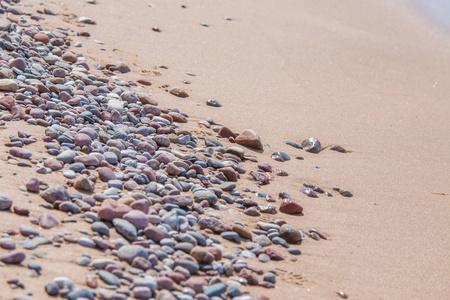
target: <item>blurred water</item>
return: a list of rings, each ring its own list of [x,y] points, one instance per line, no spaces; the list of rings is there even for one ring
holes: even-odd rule
[[[432,18],[436,22],[450,30],[450,0],[415,0],[415,1],[428,17]]]

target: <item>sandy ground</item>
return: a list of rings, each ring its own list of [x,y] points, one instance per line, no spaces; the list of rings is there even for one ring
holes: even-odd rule
[[[445,299],[450,293],[450,241],[449,139],[450,36],[407,1],[283,1],[181,1],[170,0],[152,1],[128,0],[104,0],[93,6],[81,1],[58,0],[47,3],[60,16],[48,18],[42,23],[45,30],[57,25],[91,33],[91,38],[73,37],[84,44],[79,50],[90,62],[109,63],[122,59],[132,68],[133,73],[123,79],[149,78],[154,84],[150,87],[140,87],[142,91],[151,92],[160,104],[186,111],[193,121],[210,117],[234,130],[255,129],[267,145],[263,153],[254,153],[260,162],[267,162],[290,173],[288,177],[277,180],[259,190],[274,195],[283,190],[303,204],[305,216],[284,218],[302,229],[319,228],[331,237],[326,241],[307,240],[301,247],[303,254],[295,264],[286,262],[272,266],[282,268],[276,290],[252,289],[255,296],[263,294],[273,299],[335,299],[337,291],[345,291],[351,299]],[[319,138],[323,146],[337,144],[353,152],[344,154],[326,150],[316,155],[284,145],[283,140],[299,142],[312,136]],[[309,198],[298,192],[304,182],[310,182],[330,191],[334,184],[353,191],[354,197]],[[280,163],[270,159],[270,153],[281,149],[294,157],[301,154],[305,159]],[[164,85],[182,87],[190,94],[189,98],[179,99],[166,92]],[[61,14],[92,17],[98,24],[79,27],[73,18]],[[223,103],[221,108],[207,107],[206,99],[215,99]],[[256,222],[253,218],[243,217],[246,223]],[[246,163],[248,170],[254,169],[256,164]],[[257,189],[248,181],[243,181],[252,189]],[[156,25],[162,32],[151,31]],[[190,80],[190,85],[183,84],[181,80]],[[193,122],[190,128],[200,128]],[[102,40],[104,46],[93,41]],[[202,21],[210,27],[201,26]],[[156,68],[163,65],[169,69]]]

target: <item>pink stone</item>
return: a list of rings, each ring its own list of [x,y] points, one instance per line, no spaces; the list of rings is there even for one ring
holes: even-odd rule
[[[145,214],[148,214],[150,205],[149,201],[145,199],[143,199],[135,201],[130,205],[133,210],[137,210],[141,211]]]
[[[112,199],[105,199],[102,203],[98,212],[98,216],[102,219],[111,221],[115,218],[122,218],[124,215],[132,210],[129,206],[120,203]]]
[[[62,169],[63,167],[63,165],[61,161],[54,159],[48,159],[44,161],[44,166],[51,169],[53,171],[57,171]]]
[[[107,167],[101,167],[96,169],[98,173],[100,180],[104,181],[105,182],[109,182],[107,181],[112,180],[116,179],[115,173],[109,168]]]
[[[218,169],[218,171],[223,173],[227,179],[228,181],[233,182],[237,182],[237,172],[231,167],[226,167]]]
[[[252,148],[260,150],[264,149],[261,141],[259,137],[256,133],[255,131],[248,129],[246,130],[245,130],[235,139],[236,143]]]
[[[35,177],[33,177],[26,183],[26,187],[27,191],[35,193],[39,193],[40,192],[39,183],[39,179]]]
[[[149,222],[148,218],[146,214],[139,210],[132,210],[124,215],[123,218],[132,224],[138,229],[142,229],[146,228],[149,223]]]
[[[290,199],[284,198],[286,199],[282,199],[282,203],[280,206],[279,211],[283,213],[290,214],[297,214],[302,213],[303,209],[302,206],[301,206]]]
[[[90,145],[92,141],[91,137],[86,134],[82,133],[77,133],[74,139],[74,142],[77,147],[78,146],[82,147],[83,146],[88,146]]]
[[[45,34],[41,33],[38,33],[34,35],[35,42],[36,41],[38,41],[43,43],[46,44],[49,42],[49,36]]]

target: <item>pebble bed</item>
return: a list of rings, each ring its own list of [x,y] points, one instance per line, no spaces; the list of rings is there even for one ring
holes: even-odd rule
[[[247,285],[275,288],[278,272],[253,266],[248,260],[256,259],[263,263],[288,259],[295,261],[295,256],[301,255],[300,244],[307,236],[316,240],[328,238],[318,229],[300,230],[280,218],[272,222],[256,222],[254,227],[245,226],[239,219],[228,225],[222,220],[221,211],[234,210],[256,218],[264,214],[288,214],[302,216],[303,208],[286,193],[280,192],[276,201],[273,196],[254,192],[261,201],[246,199],[237,189],[237,183],[244,174],[252,179],[256,186],[267,185],[276,176],[289,176],[284,170],[272,169],[271,164],[258,164],[250,173],[239,164],[244,160],[257,161],[245,152],[265,148],[254,130],[245,130],[238,134],[210,119],[200,121],[199,125],[212,128],[218,135],[196,135],[182,128],[189,120],[189,116],[175,108],[165,108],[149,95],[132,91],[137,84],[151,85],[146,79],[137,82],[121,81],[113,75],[131,72],[124,61],[94,67],[105,72],[103,77],[90,74],[90,67],[83,56],[74,53],[68,32],[63,30],[44,31],[40,26],[33,27],[0,18],[0,111],[0,127],[15,121],[43,127],[43,136],[38,138],[20,130],[4,144],[8,147],[7,162],[27,169],[36,174],[20,189],[24,192],[39,194],[43,201],[41,206],[49,210],[8,233],[3,227],[0,242],[0,273],[9,265],[20,264],[31,270],[30,276],[41,276],[42,267],[30,258],[29,251],[45,245],[63,249],[66,244],[78,244],[80,255],[76,264],[86,267],[85,285],[77,286],[71,278],[72,274],[64,274],[42,285],[43,295],[30,295],[19,279],[12,278],[8,285],[26,290],[14,299],[43,299],[49,296],[71,299],[227,299],[244,300],[256,298],[245,289]],[[87,224],[86,237],[76,238],[66,231],[48,237],[46,231],[67,222],[83,222]],[[0,214],[11,212],[21,216],[30,216],[29,208],[17,206],[7,193],[0,193]],[[297,149],[317,153],[323,150],[318,138],[308,138],[300,144],[289,141],[283,142]],[[334,196],[319,187],[306,182],[300,192],[309,197]],[[40,140],[44,142],[46,157],[41,161],[26,147]],[[21,15],[18,1],[1,1],[2,13]],[[43,174],[58,173],[65,180],[63,185],[48,185]],[[290,161],[289,154],[276,150],[271,157],[277,161]],[[175,97],[190,97],[182,88],[174,88],[169,91]],[[83,253],[83,247],[98,249],[98,258]],[[27,16],[35,20],[54,13],[46,9],[39,14]],[[351,197],[352,193],[345,188],[333,187],[341,196]],[[65,212],[68,217],[61,220],[51,214],[55,210]],[[216,100],[208,100],[206,104],[219,109],[222,105]],[[95,24],[91,18],[79,17],[78,23]],[[231,252],[224,252],[224,242],[234,245]],[[18,246],[12,237],[17,234],[24,237]],[[328,150],[347,152],[342,147],[335,145]]]

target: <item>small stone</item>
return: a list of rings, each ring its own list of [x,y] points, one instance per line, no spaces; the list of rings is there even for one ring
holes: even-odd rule
[[[122,218],[124,215],[132,210],[132,208],[124,204],[118,202],[112,199],[107,199],[102,202],[102,203],[98,212],[98,216],[102,219],[106,220],[111,221],[116,218]]]
[[[35,34],[33,38],[34,38],[35,41],[38,41],[43,43],[46,44],[48,43],[50,39],[49,36],[43,33],[39,33]]]
[[[131,223],[135,227],[139,230],[140,229],[144,229],[148,226],[149,220],[146,214],[139,210],[133,210],[123,215],[123,219]]]
[[[301,251],[300,250],[296,248],[290,247],[289,249],[288,247],[288,252],[293,255],[301,255]]]
[[[267,248],[263,251],[273,260],[284,260],[284,257],[276,250],[272,248]]]
[[[0,248],[8,250],[14,250],[16,247],[14,240],[10,238],[0,238]]]
[[[206,102],[206,103],[208,106],[217,107],[222,107],[221,103],[216,100],[210,99],[209,98]]]
[[[13,156],[25,159],[27,159],[31,158],[32,154],[32,152],[26,149],[21,148],[17,147],[12,147],[9,149],[9,153]]]
[[[150,225],[144,229],[144,234],[147,238],[156,242],[159,243],[162,239],[166,238],[170,238],[170,236],[168,232],[163,229],[160,228],[152,225]]]
[[[347,153],[347,152],[342,146],[336,145],[334,145],[329,148],[330,150],[339,152],[343,153]]]
[[[264,149],[261,141],[259,137],[256,133],[255,131],[248,129],[243,131],[240,135],[235,138],[236,143],[252,148],[260,150]]]
[[[113,223],[117,231],[129,241],[133,241],[137,239],[137,231],[135,226],[125,219],[115,218],[114,220],[113,218]]]
[[[16,104],[15,99],[11,96],[5,96],[0,98],[0,105],[4,106],[9,110],[11,110]],[[1,79],[0,81],[1,83]]]
[[[107,284],[109,285],[120,286],[120,283],[119,278],[115,275],[111,273],[104,270],[99,270],[98,274],[100,278],[101,279]]]
[[[58,200],[63,201],[69,201],[70,199],[69,193],[65,187],[58,185],[50,187],[41,193],[41,197],[51,204]]]
[[[221,233],[227,231],[228,231],[229,228],[221,221],[215,218],[203,217],[198,222],[199,225],[201,229],[205,229],[206,228],[211,230],[215,233]]]
[[[317,138],[313,137],[306,139],[303,141],[302,141],[301,145],[303,148],[305,150],[312,153],[318,153],[323,150],[322,149],[320,142]]]
[[[90,136],[86,134],[82,133],[77,133],[74,139],[74,144],[77,146],[81,146],[79,147],[85,146],[89,146],[92,142],[92,140]]]
[[[50,229],[59,225],[59,223],[56,219],[56,218],[51,215],[47,213],[44,213],[39,216],[39,224],[42,228],[46,229]]]
[[[11,207],[13,203],[12,199],[7,195],[3,193],[0,193],[0,210],[10,210]]]
[[[152,296],[152,291],[149,287],[143,286],[136,286],[138,287],[134,287],[132,291],[133,293],[134,298],[139,299],[150,299]],[[158,299],[167,299],[160,296],[162,291],[158,294],[157,300]],[[169,291],[169,295],[171,295],[170,293]]]
[[[177,87],[174,88],[170,90],[170,94],[174,95],[175,96],[182,98],[186,98],[190,96],[182,89]],[[0,84],[0,88],[1,90],[1,86]]]
[[[195,201],[199,203],[204,200],[207,200],[210,206],[212,206],[216,204],[218,200],[218,197],[212,191],[200,190],[201,191],[197,191],[194,193],[194,197]]]
[[[248,239],[252,239],[252,234],[249,230],[242,226],[238,224],[233,224],[232,229],[233,231],[238,233],[241,237]]]
[[[53,171],[57,171],[62,169],[63,168],[63,164],[59,160],[53,159],[48,159],[44,161],[44,166],[51,169]]]
[[[204,288],[203,293],[207,296],[211,298],[212,297],[219,296],[225,292],[227,287],[228,286],[224,283],[216,283]]]
[[[0,255],[0,262],[2,262],[8,264],[19,264],[24,260],[26,256],[24,252],[20,251],[13,251]]]
[[[223,238],[230,241],[234,242],[238,244],[241,242],[240,237],[238,233],[233,231],[228,231],[230,232],[222,232],[221,234],[222,238]]]
[[[301,206],[290,199],[289,199],[285,198],[287,199],[282,199],[282,203],[279,208],[279,211],[283,213],[290,214],[299,214],[303,212],[303,210],[302,206]]]
[[[79,190],[89,192],[93,192],[95,188],[93,182],[87,178],[82,176],[81,176],[77,178],[74,183],[74,188],[78,189]]]
[[[11,79],[0,79],[0,91],[11,92],[16,92],[18,88],[18,85],[16,81]]]
[[[255,217],[260,216],[260,214],[256,208],[255,207],[251,207],[247,209],[244,212],[244,214]]]
[[[168,203],[177,205],[181,207],[185,207],[190,206],[193,204],[193,198],[189,195],[178,195],[172,196],[168,195],[170,196],[164,196],[162,200],[164,204]]]
[[[128,246],[123,246],[118,250],[117,254],[120,260],[127,261],[130,265],[135,257],[140,257],[147,258],[147,252],[144,247],[137,245],[126,245]]]
[[[116,175],[115,174],[110,168],[106,167],[101,167],[96,169],[98,173],[100,180],[107,182],[111,180],[115,180],[116,179]]]

